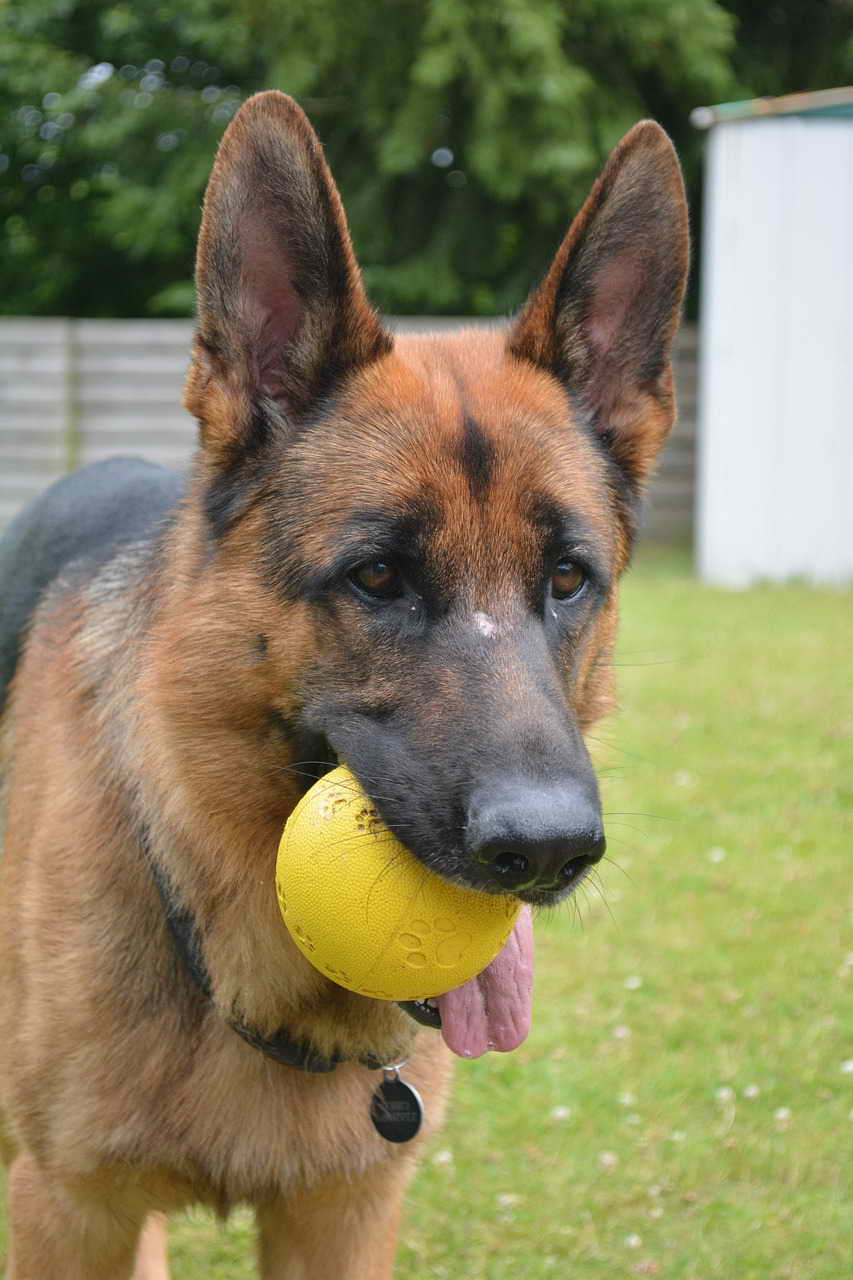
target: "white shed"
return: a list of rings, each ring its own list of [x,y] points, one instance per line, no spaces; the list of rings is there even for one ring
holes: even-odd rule
[[[840,583],[853,581],[853,89],[849,88],[698,109],[691,117],[695,125],[708,129],[701,318],[697,555],[702,578],[721,585],[743,586],[760,579],[781,580],[798,575],[817,582]]]

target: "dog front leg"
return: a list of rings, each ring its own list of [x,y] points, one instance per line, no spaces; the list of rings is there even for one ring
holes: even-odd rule
[[[8,1199],[9,1204],[10,1236],[7,1264],[7,1280],[45,1280],[49,1277],[65,1280],[131,1280],[143,1218],[135,1207],[88,1197],[84,1199],[70,1196],[44,1173],[28,1153],[22,1151],[15,1158],[10,1171]],[[167,1280],[165,1274],[148,1270],[140,1274],[146,1280]]]
[[[376,1169],[351,1181],[334,1181],[291,1199],[272,1202],[258,1207],[259,1255],[261,1280],[382,1280],[391,1280],[403,1197],[413,1169],[412,1161],[398,1158],[390,1167]]]

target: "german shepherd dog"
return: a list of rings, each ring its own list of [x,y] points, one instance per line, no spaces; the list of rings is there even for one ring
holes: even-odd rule
[[[675,416],[670,358],[688,260],[687,216],[678,162],[666,134],[653,122],[638,123],[616,148],[543,279],[514,321],[492,329],[392,338],[366,299],[338,193],[311,125],[292,99],[270,91],[248,100],[224,134],[206,194],[197,261],[198,324],[184,402],[200,423],[200,445],[186,481],[140,460],[99,463],[57,483],[9,527],[0,560],[6,829],[2,873],[0,1082],[11,1230],[8,1275],[16,1280],[162,1280],[167,1274],[164,1216],[191,1203],[255,1206],[263,1277],[368,1280],[391,1276],[401,1200],[423,1140],[440,1123],[453,1057],[514,1048],[528,1031],[533,909],[569,895],[605,849],[597,786],[582,734],[608,707],[619,579],[629,558],[642,488]],[[356,773],[384,820],[420,861],[448,879],[528,903],[502,955],[466,987],[404,1007],[342,990],[306,962],[281,922],[274,889],[274,856],[287,815],[310,784],[341,759]],[[421,1134],[410,1144],[388,1143],[369,1123],[378,1067],[402,1059],[427,1111]]]

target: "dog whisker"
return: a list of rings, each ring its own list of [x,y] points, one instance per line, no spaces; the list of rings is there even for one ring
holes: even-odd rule
[[[398,853],[394,853],[389,858],[385,866],[375,879],[368,892],[365,905],[365,910],[369,912],[372,896],[374,891],[386,876],[398,865],[403,861],[402,855]]]
[[[602,860],[606,862],[620,872],[625,878],[633,883],[633,880],[629,872],[625,869],[614,859],[608,855],[606,855]]]
[[[281,773],[292,773],[308,778],[317,783],[324,781],[323,777],[317,779],[309,769],[300,767],[314,763],[325,764],[329,762],[317,762],[303,761],[296,764],[278,766]],[[336,778],[334,785],[338,788],[358,796],[362,795],[362,790],[357,783],[350,783]],[[368,778],[365,783],[369,789],[368,799],[391,802],[395,797],[384,795],[375,790]]]
[[[614,827],[618,827],[630,830],[644,837],[648,836],[649,832],[643,828],[631,823],[619,820],[614,820],[608,819],[608,833]]]
[[[647,766],[654,763],[652,760],[628,749],[614,741],[610,739],[594,735],[587,732],[585,735],[586,740],[597,744],[607,750],[618,752],[621,755],[629,757],[639,764]]]
[[[598,874],[593,870],[589,876],[588,883],[590,888],[595,890],[606,910],[612,922],[616,923],[610,904],[607,898],[605,888]]]
[[[603,816],[607,818],[625,816],[641,817],[664,821],[676,821],[672,815],[663,815],[641,811],[605,811]]]

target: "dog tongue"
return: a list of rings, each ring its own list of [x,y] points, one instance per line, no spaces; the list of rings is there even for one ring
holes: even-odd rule
[[[533,932],[530,906],[523,906],[513,931],[503,949],[483,972],[463,985],[438,998],[444,1040],[453,1053],[466,1058],[477,1058],[491,1049],[506,1052],[517,1048],[526,1038],[530,1029],[533,976]]]

